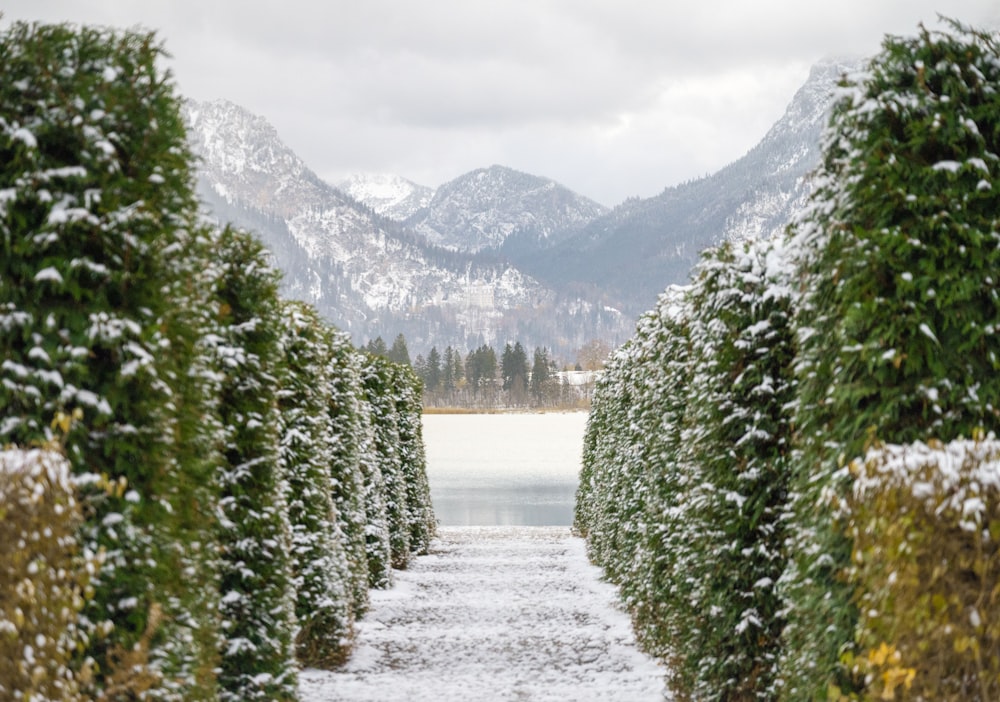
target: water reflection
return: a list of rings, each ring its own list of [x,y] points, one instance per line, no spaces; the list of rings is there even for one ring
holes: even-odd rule
[[[436,516],[442,525],[521,525],[536,526],[571,525],[573,518],[573,505],[576,487],[575,483],[564,485],[539,485],[516,488],[478,487],[432,489],[432,497]]]
[[[434,415],[424,416],[424,437],[427,451],[428,473],[436,516],[442,525],[494,525],[567,526],[572,524],[586,413],[565,413],[561,414]]]

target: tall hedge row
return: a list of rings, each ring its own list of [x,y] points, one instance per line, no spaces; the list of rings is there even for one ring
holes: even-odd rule
[[[220,234],[215,263],[220,273],[213,306],[218,320],[218,335],[214,349],[221,385],[219,416],[223,426],[222,461],[218,477],[219,491],[217,538],[220,551],[220,606],[222,642],[219,679],[220,699],[230,702],[242,700],[286,700],[295,698],[294,632],[296,627],[289,510],[287,506],[286,469],[279,450],[282,433],[277,396],[284,362],[281,343],[283,328],[282,306],[278,294],[278,276],[260,243],[243,232],[227,227]]]
[[[298,665],[331,666],[343,660],[349,651],[353,620],[366,606],[368,583],[389,584],[391,564],[403,567],[434,531],[418,421],[411,399],[420,392],[405,371],[387,365],[377,386],[366,384],[362,369],[372,362],[305,306],[280,301],[276,275],[261,245],[248,234],[201,221],[178,99],[169,77],[157,69],[163,50],[152,35],[101,29],[16,23],[0,35],[0,417],[0,446],[64,453],[72,474],[72,495],[65,497],[62,484],[39,482],[32,471],[4,469],[3,523],[31,484],[57,509],[24,515],[25,535],[8,543],[21,552],[38,518],[54,520],[46,537],[63,569],[51,597],[80,607],[30,620],[39,640],[56,642],[51,662],[28,646],[13,663],[53,699],[294,700]],[[3,620],[3,637],[27,635],[24,608]],[[52,574],[34,569],[17,588],[40,588]],[[370,538],[379,534],[396,547],[391,555],[368,548]],[[61,536],[68,528],[75,535],[75,547]]]
[[[944,31],[922,30],[913,38],[887,38],[879,55],[858,75],[845,77],[837,95],[810,206],[781,242],[721,246],[705,254],[686,289],[669,291],[640,323],[635,338],[614,356],[596,395],[586,438],[576,521],[594,557],[620,585],[645,643],[670,662],[671,685],[684,699],[992,699],[996,696],[997,544],[996,454],[962,447],[997,431],[1000,420],[1000,298],[996,285],[1000,259],[1000,38],[950,21]],[[922,455],[919,470],[897,455]]]

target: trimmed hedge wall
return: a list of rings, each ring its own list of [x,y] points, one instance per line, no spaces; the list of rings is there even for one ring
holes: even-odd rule
[[[995,440],[981,441],[1000,429],[1000,187],[1000,37],[949,21],[947,30],[885,40],[882,50],[859,75],[844,78],[835,104],[810,205],[781,242],[726,244],[705,253],[688,287],[670,289],[639,323],[635,337],[612,357],[596,392],[587,431],[575,522],[595,560],[619,586],[644,645],[668,662],[669,684],[681,700],[996,699],[998,599]]]
[[[152,700],[295,700],[299,665],[335,666],[349,655],[354,620],[367,606],[367,587],[391,584],[391,564],[401,568],[426,547],[434,529],[419,424],[419,386],[409,370],[370,359],[302,303],[285,303],[277,297],[278,276],[261,244],[244,231],[208,226],[199,215],[180,107],[169,77],[156,70],[164,52],[153,35],[73,26],[14,23],[0,34],[0,354],[0,445],[5,463],[21,455],[13,446],[64,453],[72,474],[71,486],[38,484],[52,510],[14,520],[27,479],[19,473],[0,505],[16,565],[39,520],[51,520],[51,557],[61,570],[53,601],[74,603],[56,617],[72,642],[57,639],[36,672],[25,649],[9,659],[53,699]],[[0,600],[13,602],[9,589],[45,587],[48,569],[4,580]],[[368,382],[365,368],[377,365],[376,383]],[[20,614],[2,614],[20,631]],[[56,626],[39,618],[37,628]]]

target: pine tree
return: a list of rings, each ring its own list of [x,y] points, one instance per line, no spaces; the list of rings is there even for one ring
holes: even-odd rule
[[[432,347],[426,359],[426,374],[423,379],[428,391],[435,392],[440,388],[442,376],[441,363],[441,356],[436,347]]]
[[[427,374],[427,362],[421,354],[418,354],[414,360],[412,366],[414,371],[419,379],[425,381]]]
[[[455,388],[454,367],[454,351],[450,345],[446,349],[442,361],[442,384],[443,390],[447,393],[453,392]]]
[[[388,357],[389,352],[384,340],[379,336],[369,341],[364,350],[373,355],[384,357]]]
[[[395,339],[391,348],[387,354],[387,358],[391,361],[397,364],[409,366],[411,362],[406,341],[404,335],[400,332]]]
[[[543,348],[536,347],[534,351],[532,368],[530,376],[531,379],[530,384],[531,393],[536,402],[540,403],[543,399],[546,387],[550,377],[550,365],[547,350]]]
[[[500,367],[502,383],[502,388],[510,393],[517,393],[524,390],[527,386],[528,373],[526,352],[520,342],[516,341],[513,345],[507,343],[501,357]]]

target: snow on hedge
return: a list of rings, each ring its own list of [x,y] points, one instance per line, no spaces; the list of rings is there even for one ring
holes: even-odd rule
[[[68,645],[44,633],[6,658],[41,681],[60,676],[86,698],[169,700],[294,700],[298,656],[315,665],[332,665],[348,654],[352,618],[365,607],[367,584],[389,582],[389,541],[399,566],[425,546],[433,525],[414,399],[414,379],[388,365],[378,386],[366,387],[361,370],[370,361],[303,305],[291,320],[277,296],[277,278],[260,244],[249,235],[203,221],[194,189],[194,169],[172,80],[158,70],[164,50],[152,34],[64,25],[15,24],[0,32],[0,353],[0,445],[52,446],[63,452],[73,475],[73,492],[64,499],[79,501],[79,524],[67,533],[56,515],[45,513],[46,527],[22,532],[13,520],[2,520],[13,567],[21,568],[35,533],[58,540],[61,577],[68,583],[89,579],[88,595],[63,611]],[[371,557],[385,538],[385,568],[374,577]],[[0,602],[10,603],[17,585],[3,584]],[[101,569],[94,570],[87,554],[102,553]],[[6,630],[21,626],[15,611]]]
[[[684,699],[856,699],[870,693],[889,700],[899,689],[919,689],[926,699],[995,699],[1000,661],[997,643],[996,477],[991,445],[961,442],[1000,429],[1000,245],[1000,191],[992,184],[1000,164],[1000,37],[947,21],[945,31],[921,30],[916,38],[890,37],[862,73],[844,78],[835,102],[810,205],[783,241],[739,247],[729,243],[705,254],[688,287],[670,289],[637,326],[636,335],[613,355],[596,391],[586,438],[575,526],[587,536],[590,555],[620,587],[645,645],[669,662],[671,685]],[[909,448],[892,449],[848,467],[880,441]],[[963,580],[978,586],[979,605],[961,590]],[[936,564],[928,571],[913,560],[916,553]],[[920,584],[938,588],[921,596]]]
[[[847,572],[858,596],[859,620],[856,636],[860,653],[844,661],[872,692],[885,700],[902,688],[912,699],[987,700],[1000,696],[1000,546],[1000,441],[992,436],[946,442],[930,441],[875,446],[849,467],[854,479],[852,490],[840,507],[841,518],[852,541],[851,565]]]
[[[84,603],[86,585],[99,566],[99,557],[80,551],[75,534],[82,518],[69,463],[58,451],[36,449],[26,450],[0,450],[0,594],[0,696],[4,699],[36,699],[83,700],[71,663],[74,650],[81,639],[77,616]]]

